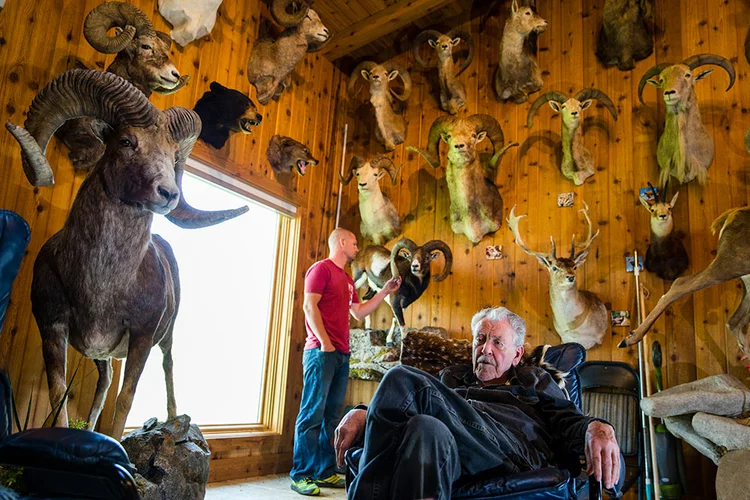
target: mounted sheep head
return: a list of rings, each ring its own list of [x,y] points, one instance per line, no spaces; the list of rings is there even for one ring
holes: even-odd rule
[[[244,134],[252,134],[252,127],[260,125],[262,118],[252,100],[244,94],[236,90],[227,88],[216,82],[211,82],[209,91],[205,92],[195,105],[193,110],[200,116],[203,125],[201,130],[200,139],[215,148],[221,149],[229,138],[230,132],[240,132]]]
[[[653,53],[653,40],[649,28],[649,23],[652,16],[653,8],[652,0],[606,0],[602,12],[602,26],[599,36],[596,53],[597,58],[607,67],[617,65],[620,70],[626,71],[634,69],[635,61],[645,59]]]
[[[369,82],[370,100],[374,108],[377,125],[376,132],[376,139],[383,145],[388,152],[394,150],[396,145],[404,143],[406,131],[406,122],[403,116],[397,112],[393,97],[403,102],[407,101],[411,93],[412,85],[409,73],[395,63],[391,62],[381,65],[371,61],[363,61],[351,72],[348,88],[348,96],[354,98],[358,92],[356,88],[357,81],[360,76]],[[402,79],[404,90],[400,93],[389,87],[389,83],[398,77]]]
[[[689,260],[686,250],[679,237],[673,230],[673,223],[672,210],[680,192],[675,193],[670,202],[666,202],[667,185],[662,190],[661,199],[656,189],[649,183],[655,201],[651,203],[639,196],[640,203],[650,212],[650,242],[647,251],[644,264],[647,270],[666,280],[674,280],[686,270],[689,265]]]
[[[643,89],[647,83],[663,90],[663,96],[666,106],[666,122],[663,133],[659,140],[657,151],[657,159],[660,169],[659,186],[664,186],[671,175],[681,183],[686,183],[696,178],[701,185],[708,181],[708,170],[714,158],[714,142],[702,123],[696,95],[693,87],[695,83],[709,75],[713,70],[707,69],[696,74],[695,70],[704,65],[715,65],[724,68],[730,77],[730,82],[727,91],[731,89],[735,80],[735,72],[731,63],[723,57],[712,54],[700,54],[688,58],[677,64],[661,63],[649,69],[642,77],[639,83],[638,94],[641,103],[645,105],[642,95]],[[656,80],[651,79],[658,76]]]
[[[594,99],[599,100],[609,111],[616,122],[617,113],[613,103],[605,93],[594,88],[580,90],[575,96],[569,98],[565,95],[556,91],[547,92],[536,99],[529,111],[527,117],[527,127],[531,129],[536,111],[544,104],[548,102],[551,108],[562,115],[562,155],[561,170],[564,176],[573,181],[575,185],[580,185],[596,171],[592,154],[583,144],[583,135],[580,126],[582,111],[588,109]]]
[[[291,138],[274,134],[270,141],[266,152],[267,158],[273,169],[276,174],[288,174],[295,170],[299,176],[304,176],[308,165],[316,165],[320,162],[313,157],[309,148],[305,145]]]
[[[275,21],[287,29],[274,41],[263,38],[256,40],[249,59],[247,75],[250,82],[256,89],[256,97],[261,104],[266,105],[271,99],[278,100],[283,92],[291,83],[291,72],[307,53],[320,51],[330,40],[332,35],[319,18],[318,14],[302,1],[292,0],[272,0],[271,13]],[[291,13],[287,12],[288,8],[294,11]]]

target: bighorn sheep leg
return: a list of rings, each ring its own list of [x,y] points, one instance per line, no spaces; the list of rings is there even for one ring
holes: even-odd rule
[[[128,332],[130,341],[125,366],[122,388],[120,393],[117,398],[114,418],[112,436],[121,437],[123,433],[127,417],[132,406],[137,384],[145,366],[152,345],[146,332],[132,332]]]
[[[88,416],[88,421],[93,429],[101,414],[104,405],[107,392],[111,384],[113,372],[111,362],[111,358],[106,359],[95,359],[94,362],[97,368],[99,377],[96,386],[94,400]]]
[[[750,322],[750,295],[749,291],[750,287],[750,275],[745,275],[740,278],[743,284],[741,301],[737,308],[728,321],[726,325],[736,339],[742,338],[742,332]]]
[[[67,350],[69,331],[66,321],[60,321],[46,327],[39,326],[42,339],[42,350],[46,368],[50,400],[54,407],[59,404],[64,396],[67,384],[66,379]],[[58,427],[68,427],[68,419],[67,404],[63,402],[59,416],[54,425]]]
[[[164,373],[166,386],[167,406],[167,417],[170,419],[176,416],[176,401],[174,393],[173,368],[173,361],[171,351],[171,341],[170,344],[167,348],[162,347],[163,360],[162,365]],[[171,334],[169,334],[170,340],[171,338]]]
[[[403,306],[402,301],[398,300],[392,304],[394,315],[391,328],[387,336],[386,341],[386,346],[391,348],[394,344],[394,336],[396,324],[397,321],[401,329],[402,341],[406,331],[406,327],[403,312]]]

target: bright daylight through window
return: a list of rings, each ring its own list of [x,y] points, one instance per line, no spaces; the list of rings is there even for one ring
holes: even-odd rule
[[[177,227],[161,216],[154,216],[153,232],[162,236],[171,244],[178,262],[181,286],[181,301],[174,331],[173,349],[175,394],[178,414],[188,414],[197,425],[229,425],[258,423],[272,292],[280,215],[275,211],[203,179],[186,173],[182,183],[185,196],[193,206],[205,210],[234,208],[246,204],[251,208],[249,212],[232,220],[208,228],[189,230]],[[155,416],[162,420],[166,420],[166,396],[161,350],[156,346],[152,350],[138,385],[134,402],[127,421],[127,427],[139,427],[148,419]]]

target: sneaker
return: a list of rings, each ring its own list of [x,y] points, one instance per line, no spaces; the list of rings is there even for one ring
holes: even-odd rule
[[[339,488],[345,488],[346,483],[345,479],[340,476],[333,474],[329,477],[324,479],[317,479],[314,481],[317,485],[322,487]]]
[[[302,495],[311,496],[316,496],[320,494],[320,490],[315,481],[310,478],[304,478],[296,481],[292,481],[291,488],[294,491]]]

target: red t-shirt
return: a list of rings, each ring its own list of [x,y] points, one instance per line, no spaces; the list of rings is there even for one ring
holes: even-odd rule
[[[353,279],[342,269],[329,259],[325,259],[312,265],[307,272],[305,278],[305,293],[321,294],[321,298],[318,304],[324,327],[333,345],[338,352],[345,354],[350,354],[349,335],[349,318],[351,303],[359,303],[359,297],[355,291]],[[305,349],[319,348],[321,344],[313,332],[306,318],[305,323],[307,334]]]

